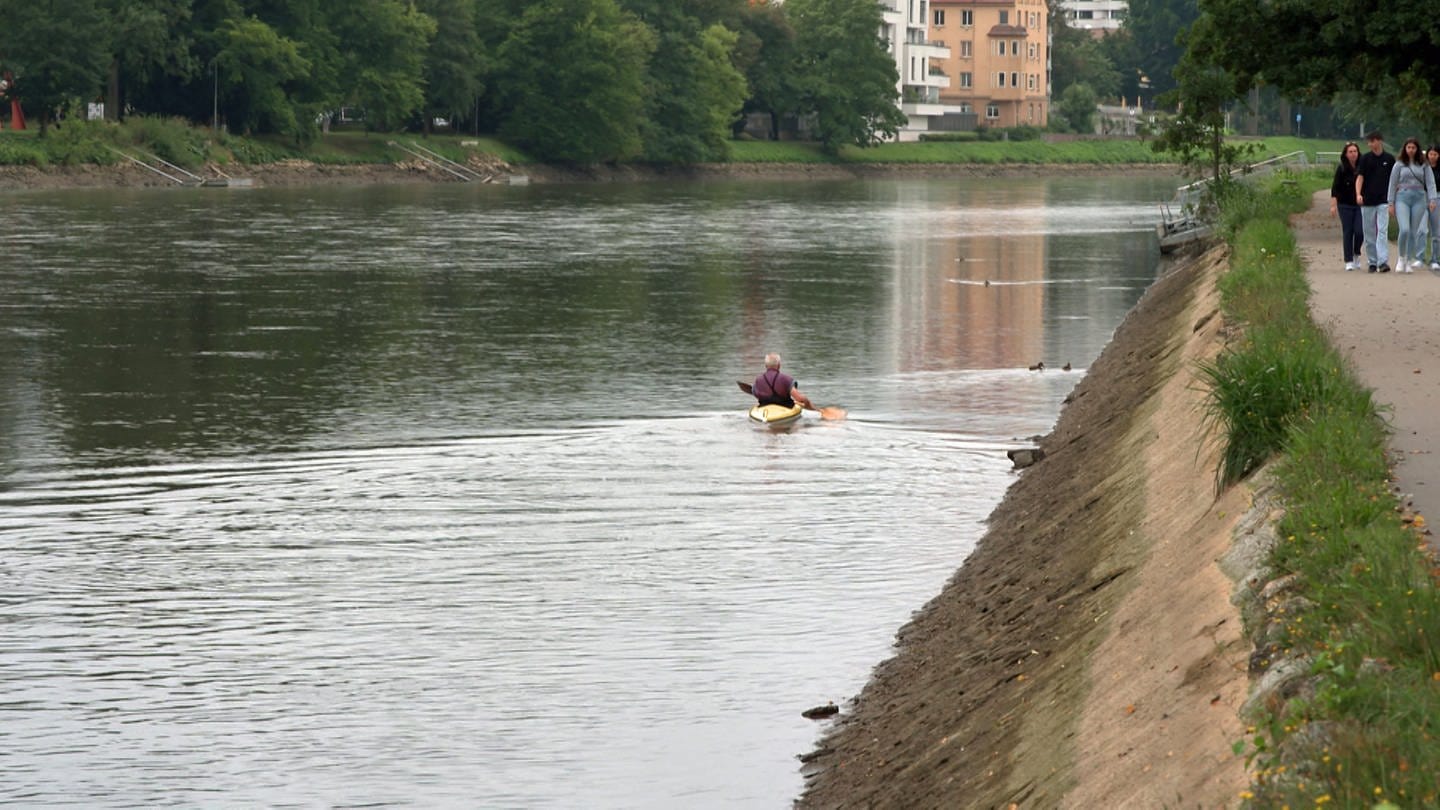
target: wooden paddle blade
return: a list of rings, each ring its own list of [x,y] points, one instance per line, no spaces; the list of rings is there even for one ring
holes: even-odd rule
[[[744,393],[748,394],[753,395],[753,388],[751,384],[741,381],[737,381],[737,385]]]
[[[844,408],[833,406],[825,406],[817,408],[822,420],[840,421],[845,419],[848,412]]]

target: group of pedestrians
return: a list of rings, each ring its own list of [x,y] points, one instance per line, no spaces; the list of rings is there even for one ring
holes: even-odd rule
[[[1373,130],[1366,137],[1369,149],[1363,156],[1356,142],[1347,142],[1343,148],[1331,188],[1331,213],[1340,219],[1346,271],[1358,270],[1363,257],[1370,273],[1390,273],[1388,233],[1390,217],[1395,217],[1398,225],[1396,273],[1410,273],[1428,263],[1432,271],[1440,272],[1440,216],[1436,177],[1440,170],[1440,144],[1423,151],[1417,138],[1405,140],[1398,158],[1385,151],[1382,133]]]

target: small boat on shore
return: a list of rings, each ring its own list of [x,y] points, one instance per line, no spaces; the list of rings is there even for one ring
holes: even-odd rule
[[[749,411],[749,417],[751,421],[774,428],[788,426],[793,424],[800,419],[803,413],[803,408],[797,404],[787,408],[781,405],[769,404],[753,406]]]

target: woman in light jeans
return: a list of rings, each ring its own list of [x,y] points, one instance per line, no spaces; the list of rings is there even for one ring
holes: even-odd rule
[[[1404,142],[1391,173],[1387,198],[1391,215],[1396,218],[1399,228],[1397,243],[1399,261],[1394,269],[1401,273],[1411,273],[1422,264],[1419,257],[1424,252],[1427,230],[1427,211],[1435,207],[1437,194],[1434,175],[1421,150],[1418,139],[1411,137]]]
[[[1432,204],[1429,211],[1428,219],[1429,233],[1428,237],[1430,270],[1440,272],[1440,206]],[[1426,157],[1433,176],[1440,177],[1440,145],[1433,145],[1426,151]],[[1440,187],[1439,181],[1436,187]]]

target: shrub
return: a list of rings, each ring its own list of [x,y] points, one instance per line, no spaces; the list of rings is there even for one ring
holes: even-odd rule
[[[39,148],[32,138],[23,139],[12,137],[0,136],[0,165],[25,165],[41,167],[48,165],[49,159],[43,149]]]
[[[141,116],[131,116],[121,126],[119,140],[123,144],[148,151],[164,160],[176,165],[192,169],[202,167],[207,157],[206,145],[202,134],[203,130],[198,130],[182,119]]]

